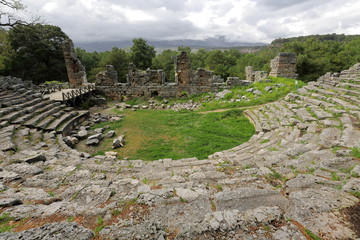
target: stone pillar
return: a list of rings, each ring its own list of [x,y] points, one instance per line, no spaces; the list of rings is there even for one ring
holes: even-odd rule
[[[177,57],[175,64],[175,71],[176,77],[178,81],[179,86],[186,86],[190,84],[191,84],[191,73],[190,60],[187,54],[187,52],[183,51],[182,51],[180,55],[180,56]]]
[[[254,81],[254,77],[253,68],[252,66],[246,66],[245,68],[246,80],[249,81],[253,82]]]
[[[271,66],[271,71],[269,75],[270,76],[279,77],[283,77],[288,78],[297,79],[298,75],[297,73],[296,75],[296,57],[295,53],[280,53],[278,56],[271,60],[270,64]]]
[[[81,62],[78,58],[75,52],[73,43],[71,39],[65,39],[63,43],[63,52],[67,71],[69,82],[70,87],[76,87],[81,86],[85,83],[87,83],[87,78],[85,68],[81,63]]]

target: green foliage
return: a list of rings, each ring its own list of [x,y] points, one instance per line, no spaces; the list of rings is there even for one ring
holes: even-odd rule
[[[6,72],[10,75],[23,78],[27,80],[31,80],[35,83],[42,83],[51,80],[64,81],[67,79],[67,75],[62,48],[62,42],[67,36],[59,27],[50,25],[42,25],[38,24],[25,26],[19,25],[9,30],[9,41],[11,46],[15,53],[11,57],[6,67]]]
[[[174,82],[175,80],[174,60],[174,58],[178,53],[179,52],[172,50],[168,49],[166,50],[165,50],[154,58],[153,59],[151,68],[154,69],[163,69],[165,73],[166,80],[169,82]]]
[[[355,158],[360,159],[360,148],[356,147],[355,147],[350,150],[352,150],[352,154]]]
[[[9,225],[9,222],[15,219],[11,217],[10,217],[8,213],[4,213],[6,214],[0,215],[0,233],[6,232],[10,232],[14,226],[15,225]]]
[[[314,240],[322,240],[308,229],[305,229],[305,231],[308,235],[310,237]]]
[[[293,52],[297,54],[297,70],[300,79],[306,82],[315,80],[319,77],[327,72],[338,72],[349,67],[354,64],[360,61],[360,36],[358,35],[353,36],[337,35],[319,35],[286,39],[279,41],[276,40],[273,42],[282,44],[281,51],[289,52]]]
[[[154,58],[156,54],[156,53],[153,46],[148,45],[146,40],[142,38],[135,38],[137,39],[133,39],[133,46],[129,49],[131,49],[131,59],[138,69],[142,69],[144,70],[148,68],[152,65],[152,58]]]

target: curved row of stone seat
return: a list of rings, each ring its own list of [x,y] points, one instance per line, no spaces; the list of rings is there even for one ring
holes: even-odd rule
[[[0,199],[12,198],[26,204],[6,207],[3,212],[20,219],[24,216],[31,216],[30,223],[47,219],[58,219],[59,215],[64,215],[63,220],[75,218],[77,222],[89,228],[96,225],[96,219],[102,218],[105,228],[99,232],[99,238],[110,239],[216,239],[305,239],[304,229],[308,229],[315,234],[333,239],[354,239],[356,234],[339,214],[339,210],[356,205],[360,200],[350,193],[358,189],[360,166],[355,158],[350,155],[352,147],[359,147],[358,110],[347,110],[338,102],[332,102],[329,96],[309,91],[304,88],[282,100],[246,112],[255,124],[257,132],[248,142],[228,150],[214,154],[204,161],[193,158],[176,160],[166,159],[150,162],[140,160],[130,161],[118,161],[113,157],[101,156],[91,157],[70,148],[61,141],[62,136],[49,132],[40,137],[36,128],[31,134],[45,143],[31,144],[33,137],[27,140],[15,139],[34,151],[24,151],[7,156],[1,180],[9,189],[0,193]],[[35,154],[43,155],[36,162],[33,158]],[[325,121],[336,121],[341,124],[337,126]],[[22,191],[17,190],[18,183]]]
[[[73,125],[78,123],[89,116],[89,111],[80,111],[76,110],[58,102],[42,97],[42,95],[38,93],[19,86],[16,90],[7,89],[4,94],[0,95],[0,126],[5,130],[10,128],[15,125],[28,127],[46,131],[55,131],[58,133],[65,134],[72,129]],[[3,145],[2,149],[15,150],[15,144],[12,140],[11,135],[6,139],[10,141],[8,145]],[[13,132],[15,131],[7,131],[7,133]],[[4,128],[8,126],[9,128]]]

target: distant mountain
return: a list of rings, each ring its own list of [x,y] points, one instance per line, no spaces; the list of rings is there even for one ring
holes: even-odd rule
[[[262,43],[256,42],[258,43],[242,42],[227,42],[223,36],[219,37],[210,38],[203,40],[149,40],[147,44],[153,45],[157,49],[161,50],[169,48],[172,49],[176,48],[180,46],[189,47],[197,49],[201,48],[210,49],[219,48],[223,49],[226,48],[243,47],[264,46],[268,44]],[[119,41],[97,42],[75,42],[75,46],[82,48],[89,52],[97,51],[99,52],[111,50],[113,47],[124,48],[128,48],[132,46],[132,40],[126,40],[124,41]]]

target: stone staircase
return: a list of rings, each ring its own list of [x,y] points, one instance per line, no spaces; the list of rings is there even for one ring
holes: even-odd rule
[[[54,120],[45,124],[53,113],[42,117],[38,117],[56,107],[40,111],[33,116],[23,114],[17,117],[20,121],[7,117],[1,122],[8,122],[0,130],[4,145],[9,149],[14,142],[22,148],[12,155],[4,149],[1,156],[0,185],[0,205],[2,213],[6,213],[26,226],[39,227],[47,223],[44,227],[17,233],[0,234],[0,238],[10,239],[28,236],[37,237],[52,231],[56,231],[68,221],[76,222],[73,235],[80,239],[92,239],[92,235],[99,239],[309,239],[309,231],[323,239],[359,239],[358,216],[360,185],[360,164],[353,151],[360,148],[360,111],[358,102],[360,98],[360,63],[347,70],[335,75],[328,74],[276,102],[245,111],[246,116],[255,124],[256,133],[248,142],[228,150],[215,153],[204,160],[193,158],[176,160],[165,159],[149,162],[139,160],[127,161],[105,156],[91,157],[68,147],[62,140],[62,135],[54,132],[54,126],[66,123],[71,114],[65,110]],[[31,125],[26,124],[37,116],[37,120]],[[12,116],[13,110],[1,116]]]

